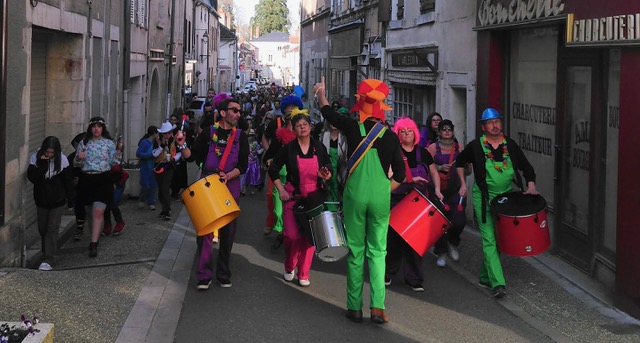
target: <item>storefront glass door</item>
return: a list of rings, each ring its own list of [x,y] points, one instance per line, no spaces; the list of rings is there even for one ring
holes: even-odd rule
[[[566,59],[562,65],[563,85],[561,89],[564,93],[561,102],[563,111],[558,131],[557,162],[556,178],[557,184],[557,217],[556,221],[558,242],[557,246],[559,255],[585,272],[591,272],[592,259],[594,251],[593,242],[593,223],[597,218],[592,210],[595,206],[594,195],[596,190],[594,186],[592,140],[594,120],[599,108],[598,93],[599,83],[597,77],[599,71],[597,57],[576,60]]]

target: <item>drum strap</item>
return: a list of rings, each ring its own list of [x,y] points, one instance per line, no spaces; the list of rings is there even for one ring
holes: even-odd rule
[[[229,155],[231,151],[236,135],[238,130],[234,128],[231,134],[220,161],[218,168],[219,171],[224,171],[224,167],[227,161]]]
[[[384,132],[385,127],[381,122],[377,122],[362,141],[361,141],[356,149],[347,162],[347,166],[348,174],[349,176],[353,172],[364,156],[370,149],[377,138],[379,138]]]

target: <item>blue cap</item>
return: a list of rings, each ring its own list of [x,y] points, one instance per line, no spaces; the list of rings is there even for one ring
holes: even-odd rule
[[[493,119],[497,118],[502,119],[502,117],[498,111],[496,109],[492,108],[488,108],[483,111],[480,121],[484,121]]]

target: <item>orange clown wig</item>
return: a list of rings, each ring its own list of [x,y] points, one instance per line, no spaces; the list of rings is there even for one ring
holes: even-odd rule
[[[360,83],[356,96],[357,101],[350,111],[351,112],[359,112],[360,116],[360,122],[364,122],[368,117],[373,117],[385,121],[385,110],[392,110],[389,106],[383,102],[389,93],[389,87],[382,81],[375,79],[367,79]]]

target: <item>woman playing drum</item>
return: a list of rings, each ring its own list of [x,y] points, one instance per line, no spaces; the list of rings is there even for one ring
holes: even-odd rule
[[[416,188],[426,195],[428,173],[435,188],[435,195],[441,200],[443,196],[440,191],[440,180],[432,157],[425,149],[419,146],[420,136],[416,123],[411,118],[401,118],[396,123],[393,130],[398,136],[400,141],[404,160],[406,164],[406,181],[393,191],[391,197],[391,207],[395,206],[411,189]],[[386,286],[391,284],[392,278],[403,265],[404,282],[413,290],[418,292],[425,291],[422,285],[424,277],[422,270],[422,257],[394,230],[388,230],[385,281]]]
[[[444,196],[445,209],[445,213],[453,225],[436,243],[433,251],[437,258],[437,267],[446,267],[446,260],[445,253],[448,251],[450,258],[455,261],[459,261],[459,253],[457,248],[460,243],[460,236],[466,224],[466,217],[465,213],[466,203],[466,198],[461,197],[458,193],[460,186],[460,182],[453,164],[460,153],[462,148],[455,138],[454,133],[454,126],[451,120],[446,119],[439,122],[438,129],[438,140],[426,149],[433,157],[440,179],[442,192]],[[470,168],[465,169],[465,175],[470,174]]]
[[[294,278],[295,268],[298,267],[298,278],[300,286],[310,286],[309,275],[314,252],[314,247],[301,231],[296,222],[294,211],[295,202],[290,200],[293,195],[304,197],[320,188],[321,180],[328,180],[331,176],[331,165],[329,156],[324,145],[310,137],[311,129],[310,119],[306,111],[294,109],[291,116],[291,123],[297,138],[282,147],[274,158],[269,168],[269,176],[279,192],[280,199],[284,202],[283,218],[284,226],[284,241],[286,257],[284,265],[285,269],[284,279],[291,282]],[[287,183],[283,185],[279,177],[279,172],[284,165],[287,169]]]

